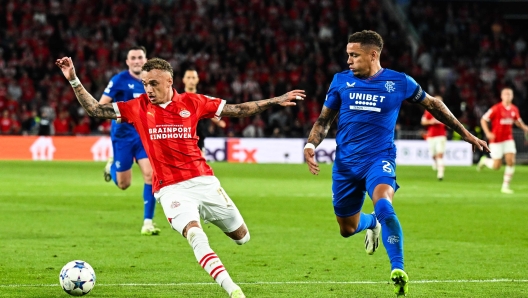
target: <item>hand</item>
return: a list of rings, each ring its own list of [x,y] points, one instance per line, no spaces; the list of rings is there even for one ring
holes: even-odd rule
[[[305,150],[304,148],[304,153],[305,159],[308,165],[309,169],[310,172],[314,175],[318,175],[320,169],[315,159],[315,152],[314,150],[310,148],[306,148]]]
[[[495,139],[495,137],[494,133],[490,133],[492,132],[486,134],[487,139],[491,141]]]
[[[60,68],[63,73],[63,74],[68,81],[71,81],[77,78],[76,77],[74,66],[72,61],[70,57],[64,57],[56,60],[55,64]]]
[[[305,92],[304,90],[293,90],[279,97],[280,101],[279,104],[282,106],[294,106],[296,105],[295,100],[302,100],[306,97]]]
[[[490,150],[486,142],[470,134],[470,136],[465,138],[464,139],[464,140],[472,145],[473,152],[475,152],[477,148],[478,149],[481,151],[488,152],[489,154]]]

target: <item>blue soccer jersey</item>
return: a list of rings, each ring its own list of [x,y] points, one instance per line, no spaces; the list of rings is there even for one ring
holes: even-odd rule
[[[332,177],[333,182],[332,186],[334,210],[336,214],[341,217],[352,216],[361,210],[366,192],[372,197],[375,187],[380,184],[388,184],[396,191],[398,187],[396,180],[395,166],[396,149],[394,143],[394,130],[401,104],[405,100],[412,102],[421,102],[425,97],[425,93],[417,83],[409,76],[387,69],[382,69],[375,75],[366,79],[356,78],[351,71],[344,71],[335,75],[326,97],[325,107],[339,111],[336,141],[337,145]]]
[[[137,97],[145,92],[142,82],[131,75],[128,70],[119,73],[112,77],[103,94],[112,98],[113,102],[127,101]],[[120,124],[112,120],[111,135],[113,139],[119,140],[139,138],[139,136],[135,129],[131,124],[125,123]]]
[[[379,153],[388,153],[394,157],[397,151],[394,144],[394,131],[401,104],[405,100],[415,103],[422,101],[425,97],[425,93],[415,80],[405,74],[388,69],[382,69],[375,75],[366,79],[360,79],[354,76],[350,70],[337,73],[334,77],[326,96],[325,106],[331,109],[339,111],[338,126],[336,142],[340,152],[339,162],[352,163],[367,159]]]

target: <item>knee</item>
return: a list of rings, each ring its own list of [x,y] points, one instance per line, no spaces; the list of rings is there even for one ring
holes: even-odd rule
[[[352,227],[348,226],[344,226],[346,227],[340,227],[340,233],[342,237],[347,238],[355,234],[356,233],[356,229]]]
[[[148,184],[152,184],[152,172],[148,172],[143,175],[144,178],[144,182]]]
[[[131,183],[129,182],[122,181],[118,181],[118,185],[117,183],[118,188],[122,189],[120,190],[125,190],[130,187]]]
[[[244,236],[240,239],[233,239],[236,244],[241,245],[245,244],[246,243],[250,240],[250,234],[248,230],[246,230],[246,232]]]

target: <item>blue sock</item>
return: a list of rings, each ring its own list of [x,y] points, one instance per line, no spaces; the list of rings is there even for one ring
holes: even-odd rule
[[[116,185],[118,185],[117,178],[117,169],[115,165],[115,161],[114,163],[112,163],[110,170],[110,172],[112,179]]]
[[[386,198],[381,198],[374,207],[376,216],[382,227],[382,240],[385,247],[391,263],[391,270],[396,269],[404,269],[403,244],[403,234],[401,226],[391,203]]]
[[[360,220],[357,227],[355,234],[367,229],[371,229],[375,228],[376,224],[376,218],[373,214],[369,214],[361,213],[360,216]]]
[[[152,192],[152,185],[148,184],[144,184],[144,190],[143,194],[144,204],[144,219],[152,219],[154,215],[154,213],[156,201]]]

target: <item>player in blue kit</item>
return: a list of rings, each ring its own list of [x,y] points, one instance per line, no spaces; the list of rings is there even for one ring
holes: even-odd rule
[[[403,232],[392,205],[393,196],[398,187],[395,170],[396,149],[393,138],[395,126],[401,104],[405,100],[423,105],[434,117],[448,126],[461,135],[464,140],[472,144],[474,149],[489,151],[486,142],[477,138],[467,131],[442,102],[425,93],[415,80],[405,74],[381,67],[380,56],[383,46],[383,40],[378,33],[366,30],[349,35],[347,49],[349,70],[341,72],[335,75],[328,91],[325,103],[319,118],[314,124],[304,150],[304,155],[311,173],[317,175],[320,170],[314,157],[315,149],[324,139],[334,119],[338,117],[336,141],[337,145],[332,177],[332,186],[334,210],[342,237],[349,237],[366,229],[365,248],[368,254],[373,254],[378,246],[380,231],[391,265],[391,279],[394,283],[396,295],[406,295],[408,291],[408,276],[404,270],[403,245]],[[360,212],[367,192],[374,203],[374,214],[367,214]]]
[[[153,223],[153,219],[156,201],[152,192],[152,168],[149,161],[138,134],[132,125],[126,123],[118,124],[113,119],[111,129],[111,135],[114,157],[108,160],[104,173],[105,181],[113,180],[116,185],[121,189],[125,190],[131,185],[132,177],[132,167],[134,159],[139,166],[143,176],[144,182],[143,198],[144,204],[144,220],[141,232],[142,235],[158,235],[160,231]],[[126,63],[129,69],[119,73],[112,77],[103,94],[99,102],[101,104],[123,101],[127,101],[137,97],[145,92],[140,76],[142,66],[147,62],[145,47],[137,46],[129,49],[127,56]]]

